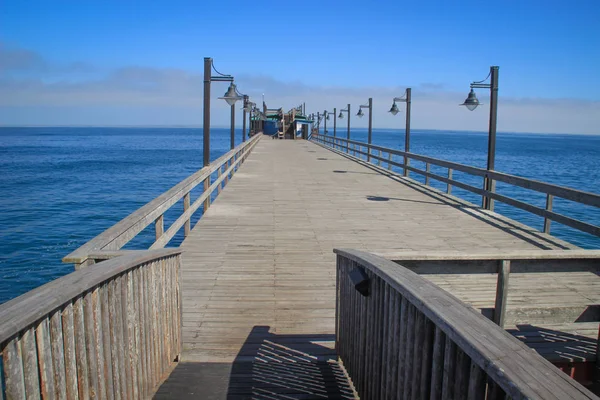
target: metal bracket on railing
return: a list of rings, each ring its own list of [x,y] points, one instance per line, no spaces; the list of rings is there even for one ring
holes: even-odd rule
[[[370,281],[368,276],[363,268],[358,267],[353,270],[349,272],[348,276],[354,285],[355,289],[364,297],[368,297],[370,293]]]

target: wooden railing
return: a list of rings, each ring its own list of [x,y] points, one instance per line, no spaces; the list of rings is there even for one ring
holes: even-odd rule
[[[5,391],[0,387],[0,399],[51,398],[64,399],[115,398],[119,399],[149,398],[155,387],[170,370],[170,366],[178,357],[181,351],[181,332],[180,251],[176,249],[163,249],[122,256],[102,263],[102,268],[86,268],[72,273],[31,291],[0,306],[0,347],[5,375]]]
[[[367,253],[351,250],[335,250],[337,256],[336,349],[360,397],[368,399],[505,399],[590,399],[597,397],[491,321],[447,292],[409,270],[389,260]]]
[[[211,196],[215,191],[220,192],[250,153],[262,135],[256,135],[211,163],[208,167],[203,168],[159,196],[63,258],[63,262],[75,264],[76,269],[90,265],[99,260],[107,259],[124,253],[115,251],[119,250],[153,222],[155,226],[155,242],[151,245],[150,249],[164,248],[183,226],[185,238],[191,230],[191,219],[194,214],[202,205],[204,212],[210,206]],[[164,231],[164,213],[183,198],[183,207],[182,214]],[[202,183],[204,192],[191,204],[191,191]],[[216,172],[217,176],[211,184],[211,175]]]
[[[384,163],[389,171],[394,166],[404,169],[404,176],[409,176],[409,170],[425,177],[425,185],[429,186],[431,178],[446,184],[446,193],[451,194],[454,186],[482,196],[482,203],[486,205],[485,198],[489,199],[489,209],[493,210],[495,200],[545,218],[543,232],[550,234],[551,220],[570,227],[600,237],[600,227],[553,211],[553,203],[555,197],[594,207],[600,208],[600,195],[512,175],[433,158],[366,143],[336,137],[313,134],[311,139],[336,151],[362,160],[363,155],[369,163],[379,167]],[[495,182],[501,182],[545,194],[546,198],[546,207],[542,208],[495,192]],[[458,171],[492,181],[491,192],[453,179],[453,171]],[[442,176],[431,172],[431,165],[447,168],[447,176]],[[419,169],[410,165],[410,159],[425,163],[425,170]],[[401,156],[403,161],[395,160],[393,156]]]
[[[507,308],[507,301],[510,290],[510,274],[529,274],[571,272],[590,272],[600,275],[600,251],[594,250],[538,250],[520,251],[512,253],[466,253],[428,252],[428,254],[407,252],[378,254],[384,258],[391,260],[420,275],[435,274],[495,274],[497,278],[494,300],[494,306],[486,316],[502,327],[515,324],[514,318]],[[589,306],[596,306],[591,299],[589,305],[572,306],[570,310],[561,305],[560,321],[553,321],[549,315],[544,314],[545,323],[565,323],[564,319],[572,315],[574,321]],[[540,315],[539,309],[533,308],[530,316],[521,309],[519,313],[519,318],[530,322]]]

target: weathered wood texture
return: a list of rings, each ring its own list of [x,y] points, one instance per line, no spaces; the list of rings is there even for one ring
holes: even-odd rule
[[[431,252],[427,254],[403,253],[386,253],[381,255],[396,262],[451,293],[467,304],[479,310],[550,361],[558,363],[593,362],[597,359],[597,338],[600,313],[600,252],[587,250],[553,251],[534,251],[506,252],[502,254],[456,253]]]
[[[600,207],[600,195],[538,181],[517,176],[465,165],[374,145],[320,135],[313,135],[312,140],[330,148],[337,152],[350,154],[350,144],[366,147],[365,151],[353,151],[353,156],[358,155],[358,159],[364,158],[374,166],[381,160],[398,167],[415,172],[425,177],[427,186],[431,178],[447,184],[450,191],[450,185],[461,188],[490,199],[491,209],[495,200],[529,212],[544,218],[544,233],[550,233],[550,221],[555,221],[593,235],[600,236],[600,227],[565,215],[552,212],[552,198],[556,197],[595,207]],[[497,181],[549,195],[546,207],[542,208],[495,192],[495,185]],[[479,177],[485,180],[491,180],[491,190],[486,190],[452,179],[451,170],[455,170]],[[424,170],[406,165],[399,161],[392,161],[393,156],[401,156],[404,160],[411,159],[425,163],[426,169]],[[434,165],[448,169],[448,178],[431,172],[430,165]],[[373,155],[373,150],[389,154],[386,158]],[[337,150],[340,146],[343,150]]]
[[[411,271],[393,262],[375,255],[355,250],[335,250],[339,258],[337,265],[339,288],[337,297],[338,321],[338,351],[361,398],[381,398],[380,389],[395,386],[395,392],[386,398],[478,399],[496,398],[498,390],[513,399],[593,399],[597,397],[491,321],[452,295]],[[357,268],[363,269],[369,280],[369,296],[363,296],[355,289],[348,273]],[[390,340],[391,347],[399,355],[396,367],[391,369],[390,360],[385,360],[385,369],[400,373],[378,374],[384,363],[378,355],[387,354]],[[395,301],[385,301],[391,291],[404,305],[398,313]],[[435,334],[423,334],[424,325],[435,326]],[[368,355],[356,363],[356,353]],[[400,336],[391,328],[400,323]],[[386,315],[394,320],[391,324],[381,317]],[[388,342],[381,342],[381,331]],[[362,321],[366,321],[367,329],[362,329]],[[426,355],[433,351],[432,358]]]
[[[267,325],[274,334],[333,334],[335,323],[335,257],[332,252],[333,247],[355,247],[374,252],[409,250],[424,252],[439,250],[470,251],[474,248],[501,253],[507,250],[561,249],[574,246],[495,214],[413,183],[403,178],[400,182],[307,141],[261,140],[238,172],[182,244],[184,250],[182,276],[184,361],[230,362],[236,357],[253,325]]]
[[[136,253],[105,261],[95,267],[74,272],[29,292],[0,306],[0,348],[5,375],[6,393],[0,388],[0,398],[5,398],[110,399],[124,399],[148,397],[181,352],[179,280],[174,279],[180,272],[180,249]],[[146,310],[152,302],[152,311]],[[150,368],[154,375],[147,373]]]
[[[214,161],[207,167],[201,169],[111,227],[63,258],[63,262],[75,263],[76,269],[93,264],[96,260],[90,255],[95,252],[112,251],[120,249],[152,223],[155,223],[155,230],[156,240],[151,249],[164,248],[177,232],[183,228],[185,236],[189,233],[191,216],[203,205],[204,212],[208,209],[211,194],[220,186],[222,182],[227,183],[229,176],[233,174],[260,139],[262,135],[257,135]],[[164,213],[183,198],[183,208],[181,216],[165,231],[163,221]],[[194,203],[190,205],[190,192],[200,184],[203,184],[203,192]],[[225,176],[218,176],[211,184],[211,175],[225,167]]]

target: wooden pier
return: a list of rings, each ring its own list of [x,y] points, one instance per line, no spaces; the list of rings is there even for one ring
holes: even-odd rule
[[[189,178],[65,258],[80,270],[49,285],[83,282],[75,289],[22,319],[24,299],[18,298],[0,307],[1,334],[7,380],[7,393],[23,394],[52,380],[52,390],[70,384],[74,392],[98,394],[100,398],[316,398],[501,398],[505,393],[513,398],[597,398],[550,362],[598,364],[597,346],[600,296],[600,252],[580,250],[568,243],[389,170],[400,161],[389,157],[339,141],[269,140],[256,136]],[[37,344],[59,349],[70,338],[85,366],[72,359],[70,372],[86,379],[70,383],[60,373],[66,366],[25,352],[36,347],[30,335],[37,335]],[[154,222],[156,235],[155,250],[165,246],[177,231],[184,228],[187,236],[179,250],[121,251],[122,246]],[[183,215],[165,231],[163,212],[183,200]],[[50,299],[53,294],[43,286],[25,299],[32,308],[35,298]],[[367,297],[354,288],[358,275],[370,284]],[[76,320],[74,332],[62,313],[74,307]],[[121,359],[106,349],[118,344],[124,336]],[[204,209],[202,217],[193,228],[189,221],[194,212]],[[114,378],[109,382],[91,378],[100,370]],[[161,300],[148,309],[144,302],[152,297],[161,292]],[[203,186],[205,191],[196,199],[189,199],[192,189]],[[554,358],[566,346],[578,354]],[[374,155],[371,164],[360,158],[361,151]],[[38,381],[31,381],[36,366],[40,367]],[[583,203],[597,201],[578,194]],[[599,379],[595,371],[583,379]],[[110,318],[117,318],[120,327],[114,328]],[[529,321],[529,333],[519,327]],[[555,217],[550,209],[539,215]],[[129,371],[122,378],[114,370]],[[150,321],[160,315],[162,323]]]

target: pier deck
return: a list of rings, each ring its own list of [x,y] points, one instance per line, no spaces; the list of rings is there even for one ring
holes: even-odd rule
[[[264,138],[257,145],[242,167],[183,242],[182,292],[183,296],[183,361],[157,394],[169,397],[181,390],[190,391],[190,379],[200,381],[213,379],[203,374],[201,364],[222,365],[223,390],[236,375],[232,369],[241,362],[251,362],[261,357],[268,359],[301,357],[303,361],[315,363],[317,374],[339,376],[334,349],[335,297],[335,256],[332,248],[354,248],[381,254],[406,251],[496,252],[541,249],[565,249],[575,247],[553,237],[418,184],[409,179],[393,177],[307,141],[281,141]],[[340,383],[341,393],[349,394],[345,383]],[[495,287],[489,285],[492,301]],[[512,299],[519,302],[519,294],[514,293]],[[248,374],[240,374],[241,385]],[[278,387],[265,382],[267,388]]]
[[[304,141],[261,140],[246,162],[183,243],[183,309],[184,359],[203,361],[232,361],[254,325],[270,326],[270,332],[277,334],[334,334],[335,258],[333,248],[357,248],[376,253],[395,251],[494,251],[545,248],[564,248],[565,243],[518,225],[510,226],[478,209],[437,199],[312,143]]]

